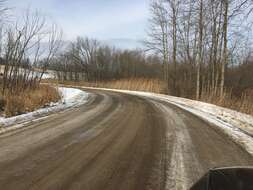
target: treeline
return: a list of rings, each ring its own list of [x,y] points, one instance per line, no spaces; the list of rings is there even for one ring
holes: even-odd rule
[[[242,64],[248,65],[251,52],[250,41],[252,38],[250,31],[252,31],[250,15],[252,11],[252,0],[156,0],[152,0],[150,8],[151,14],[149,36],[146,43],[148,49],[159,54],[162,59],[163,65],[163,77],[167,84],[168,92],[173,95],[189,97],[199,99],[205,95],[224,98],[225,91],[229,88],[241,89],[241,87],[236,87],[237,83],[232,82],[238,78],[237,74],[241,76]]]
[[[50,69],[56,71],[58,80],[85,81],[93,82],[96,81],[101,81],[122,79],[133,78],[157,78],[161,77],[162,67],[161,60],[158,56],[154,55],[148,55],[141,50],[122,50],[105,45],[98,41],[93,39],[78,37],[76,41],[67,46],[67,50],[53,60],[52,64],[50,65]]]

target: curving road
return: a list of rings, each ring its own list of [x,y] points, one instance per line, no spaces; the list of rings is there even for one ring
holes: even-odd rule
[[[24,128],[7,133],[0,136],[0,190],[140,190],[187,189],[210,168],[220,166],[243,165],[253,165],[253,158],[246,152],[224,135],[208,124],[189,113],[167,103],[141,97],[113,92],[87,89],[92,95],[87,104],[77,108],[53,115],[39,122],[35,122]]]

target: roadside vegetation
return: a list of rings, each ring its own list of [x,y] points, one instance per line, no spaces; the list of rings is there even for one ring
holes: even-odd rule
[[[2,111],[2,116],[13,116],[28,112],[30,112],[47,105],[51,102],[57,102],[60,98],[60,96],[55,88],[45,85],[40,84],[44,74],[50,64],[51,60],[55,57],[60,45],[61,32],[58,29],[56,25],[52,23],[35,11],[28,10],[24,12],[21,18],[12,19],[8,20],[8,15],[11,10],[5,7],[5,0],[0,0],[0,23],[1,27],[0,34],[0,62],[1,66],[0,81],[0,89],[1,103],[0,108]]]
[[[59,85],[76,86],[81,86],[90,87],[101,88],[118,89],[125,90],[140,91],[151,92],[155,93],[166,94],[166,85],[163,81],[159,79],[141,78],[132,78],[128,79],[111,80],[103,81],[96,81],[92,82],[80,81],[68,81],[48,80],[42,80],[45,82],[51,83]]]
[[[1,95],[1,108],[5,117],[9,117],[18,115],[30,112],[32,112],[40,108],[50,106],[51,103],[58,102],[61,98],[57,89],[51,86],[47,85],[41,85],[36,88],[32,89],[27,89],[22,92],[15,95],[16,94],[6,92],[2,97]]]

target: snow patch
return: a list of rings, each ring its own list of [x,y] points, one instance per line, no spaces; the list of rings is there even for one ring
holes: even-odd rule
[[[61,102],[69,107],[70,105],[70,107],[74,106],[78,106],[84,103],[85,103],[88,98],[88,93],[87,93],[82,90],[77,89],[73,88],[69,88],[59,87],[59,91],[62,96],[62,98]]]

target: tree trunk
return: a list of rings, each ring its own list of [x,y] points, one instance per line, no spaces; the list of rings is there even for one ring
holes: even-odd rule
[[[223,97],[224,89],[225,73],[225,68],[228,62],[227,44],[227,38],[228,22],[228,8],[229,4],[228,0],[225,0],[223,1],[224,5],[224,16],[223,33],[224,42],[223,51],[223,59],[221,67],[221,77],[220,94],[221,98]]]
[[[203,35],[203,0],[200,0],[200,4],[199,17],[199,32],[198,47],[197,64],[197,77],[196,94],[196,99],[199,100],[200,98],[200,77],[201,79],[200,75],[202,62],[202,51]]]
[[[177,90],[177,83],[176,85],[177,79],[177,15],[176,6],[174,5],[173,9],[172,7],[173,15],[173,63],[174,67],[173,84],[173,93],[174,95],[178,95]]]

